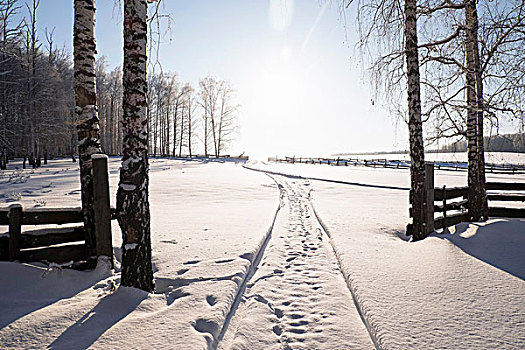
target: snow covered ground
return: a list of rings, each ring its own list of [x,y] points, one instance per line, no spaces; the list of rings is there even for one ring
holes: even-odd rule
[[[316,214],[330,237],[342,269],[377,348],[386,349],[482,349],[504,348],[509,349],[521,349],[525,347],[525,220],[494,219],[482,224],[460,224],[449,234],[437,234],[418,243],[406,243],[403,234],[407,220],[409,175],[407,171],[394,169],[369,169],[358,167],[332,167],[324,165],[255,164],[254,168],[302,177],[297,182],[311,184],[313,190],[311,195]],[[448,171],[436,171],[436,186],[466,186],[466,175]],[[525,176],[489,175],[487,181],[525,181]]]
[[[73,349],[90,347],[97,348],[165,348],[192,349],[207,348],[218,334],[254,258],[269,232],[279,204],[277,185],[267,176],[247,170],[237,163],[191,162],[152,159],[150,192],[152,216],[152,239],[157,294],[149,294],[127,288],[120,288],[113,293],[110,286],[119,283],[119,272],[109,276],[102,271],[84,272],[44,268],[25,264],[0,262],[0,348],[38,348]],[[58,160],[49,165],[51,174],[61,168],[65,178],[47,178],[41,173],[48,173],[46,168],[37,169],[23,184],[9,184],[5,175],[1,187],[2,193],[22,193],[16,196],[26,206],[33,206],[35,200],[46,199],[46,206],[79,205],[79,191],[78,173],[67,169],[73,164],[66,160]],[[110,165],[112,196],[114,200],[118,179],[118,160],[113,158]],[[115,254],[119,258],[120,234],[117,223],[113,222]],[[43,197],[36,196],[45,185],[52,190]]]
[[[102,266],[89,273],[30,264],[0,262],[0,348],[31,348],[80,349],[84,348],[269,349],[518,349],[525,349],[525,220],[493,219],[485,223],[457,225],[450,233],[438,234],[416,243],[407,242],[403,230],[408,220],[408,197],[409,175],[408,170],[297,164],[233,163],[152,159],[150,189],[156,294],[149,294],[130,288],[119,287],[119,270],[110,271]],[[27,207],[77,206],[80,200],[77,166],[67,160],[55,160],[43,169],[22,171],[10,170],[0,174],[0,206],[19,200]],[[466,172],[436,171],[436,186],[466,185]],[[113,202],[118,181],[118,158],[110,162],[110,180]],[[114,250],[118,260],[120,240],[118,225],[114,222]],[[525,176],[497,175],[497,181],[525,181]]]

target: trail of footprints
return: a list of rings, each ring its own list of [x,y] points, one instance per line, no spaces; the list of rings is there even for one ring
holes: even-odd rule
[[[349,337],[344,326],[344,318],[352,317],[357,320],[361,337],[369,340],[364,327],[361,323],[343,279],[338,270],[336,261],[332,255],[328,243],[324,241],[323,235],[309,202],[309,182],[301,181],[289,183],[283,178],[277,178],[285,195],[285,205],[279,213],[270,242],[266,250],[258,270],[248,284],[243,300],[236,315],[228,332],[234,332],[229,341],[218,348],[243,349],[289,349],[346,348],[339,338]],[[364,348],[371,348],[370,343],[366,342]]]

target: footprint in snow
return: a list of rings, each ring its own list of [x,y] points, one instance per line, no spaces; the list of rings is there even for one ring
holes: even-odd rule
[[[187,265],[192,265],[196,264],[200,262],[200,260],[192,260],[185,262],[182,264]]]
[[[211,306],[214,306],[217,302],[217,298],[212,295],[208,295],[206,298],[207,303]]]
[[[190,270],[188,269],[184,268],[186,269],[182,269],[177,271],[177,275],[181,275],[187,272],[188,271]]]

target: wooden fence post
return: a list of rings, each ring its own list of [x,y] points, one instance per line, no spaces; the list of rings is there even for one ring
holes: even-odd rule
[[[9,260],[19,260],[20,256],[20,250],[21,230],[23,215],[23,208],[21,204],[16,203],[9,206]]]
[[[434,163],[428,161],[425,165],[425,187],[426,199],[425,197],[426,207],[425,219],[426,225],[426,235],[430,234],[435,231],[434,224]]]
[[[446,222],[447,214],[446,205],[447,207],[447,202],[445,193],[446,191],[446,185],[444,185],[442,189],[443,195],[443,212],[444,222]]]
[[[111,221],[110,200],[109,191],[108,168],[108,157],[103,154],[92,154],[93,168],[93,185],[95,216],[96,252],[98,256],[105,256],[109,257],[113,267],[113,254],[111,228]]]

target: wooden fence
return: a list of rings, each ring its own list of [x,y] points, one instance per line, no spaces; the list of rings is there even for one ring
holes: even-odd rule
[[[469,221],[468,208],[468,187],[449,187],[434,188],[434,163],[426,163],[426,181],[427,203],[433,203],[433,210],[428,210],[426,224],[428,229],[427,234],[432,232],[436,229],[441,229],[461,223]],[[525,218],[525,208],[515,207],[504,207],[497,205],[493,205],[494,202],[517,203],[525,202],[525,183],[493,182],[487,182],[486,187],[489,206],[489,217]],[[407,227],[407,235],[411,235],[412,227],[410,223]],[[410,209],[410,216],[412,216],[412,210]]]
[[[93,155],[93,160],[95,223],[96,246],[94,252],[89,250],[85,243],[85,234],[83,226],[83,217],[81,208],[59,208],[55,209],[41,208],[24,209],[22,205],[17,203],[11,205],[6,209],[0,209],[0,225],[9,225],[8,234],[0,235],[0,260],[18,261],[25,262],[44,261],[58,263],[86,261],[92,255],[98,256],[102,255],[110,257],[111,262],[113,255],[111,232],[111,222],[114,211],[110,206],[107,155]],[[73,224],[66,227],[41,227],[45,225],[62,225],[64,224]],[[34,225],[41,226],[28,230],[22,230],[25,225]]]
[[[270,157],[267,161],[285,163],[321,164],[339,166],[347,166],[351,165],[356,166],[363,166],[377,168],[410,168],[410,161],[402,160],[374,159],[344,158],[339,157],[335,158],[319,158],[297,157],[285,157],[284,158]],[[486,163],[485,165],[487,173],[516,174],[525,174],[525,165],[509,164],[504,164]],[[467,162],[435,162],[435,166],[438,170],[467,171]]]

